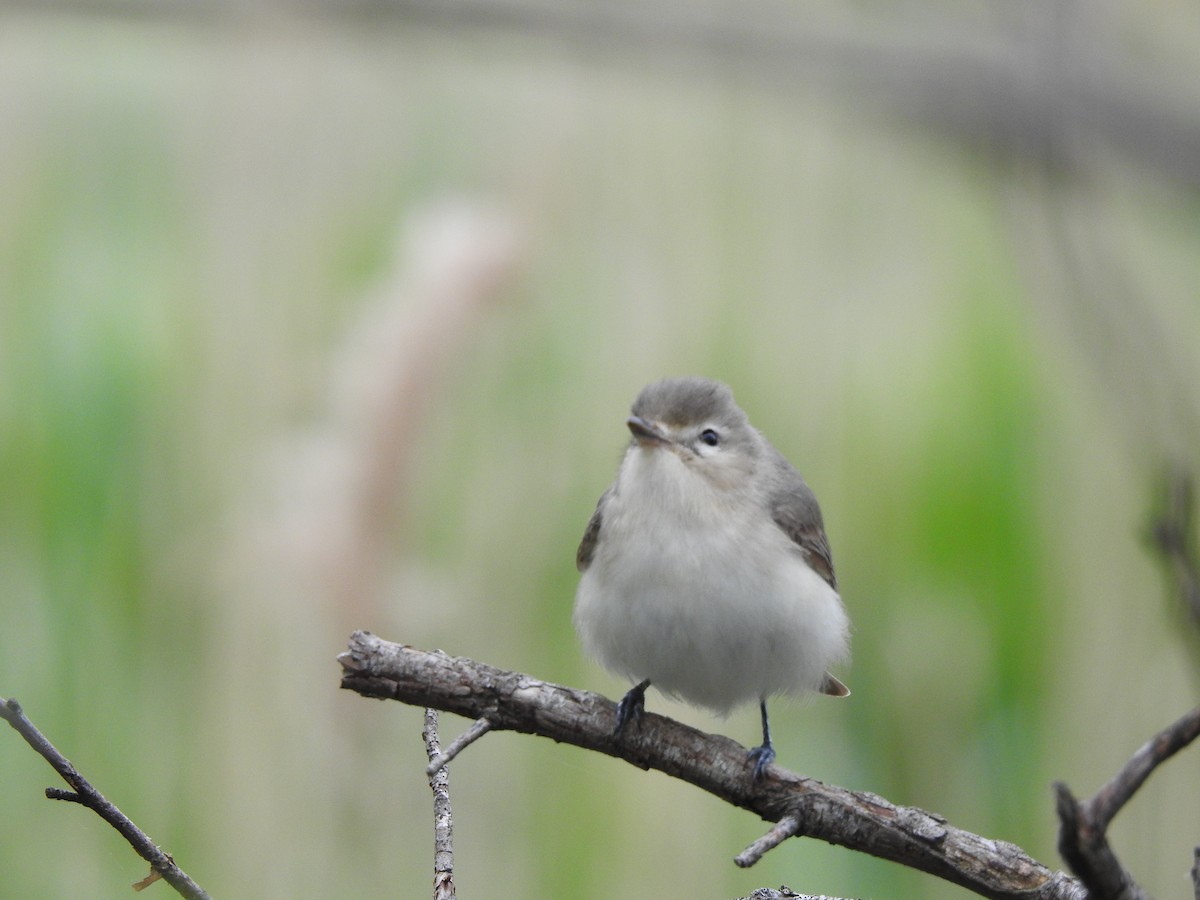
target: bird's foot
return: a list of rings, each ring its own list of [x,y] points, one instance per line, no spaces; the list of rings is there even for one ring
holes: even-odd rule
[[[629,723],[640,723],[644,710],[644,696],[650,682],[646,680],[631,688],[618,704],[616,711],[616,725],[613,734],[620,734]]]
[[[753,764],[753,774],[752,778],[755,783],[762,778],[767,766],[771,764],[777,755],[769,742],[749,750],[747,761]]]

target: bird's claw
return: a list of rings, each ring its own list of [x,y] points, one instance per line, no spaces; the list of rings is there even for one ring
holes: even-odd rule
[[[776,754],[773,748],[770,744],[765,744],[754,748],[749,751],[747,759],[753,766],[753,773],[752,778],[754,782],[760,781],[767,767],[774,761]]]

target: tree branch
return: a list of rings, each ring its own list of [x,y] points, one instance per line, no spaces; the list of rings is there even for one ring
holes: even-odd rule
[[[1087,801],[1077,802],[1065,784],[1056,784],[1060,825],[1059,848],[1068,865],[1088,888],[1090,896],[1096,900],[1145,900],[1146,896],[1119,862],[1107,841],[1106,830],[1114,817],[1159,765],[1200,736],[1200,706],[1166,728],[1140,748],[1111,780]]]
[[[646,713],[637,730],[615,737],[615,704],[597,694],[544,682],[525,674],[498,669],[476,661],[391,643],[361,630],[351,636],[348,651],[338,657],[343,668],[342,687],[370,697],[441,709],[473,719],[487,718],[493,729],[535,734],[622,759],[644,769],[658,769],[774,823],[792,817],[797,835],[812,837],[924,871],[988,897],[1034,900],[1083,900],[1087,893],[1078,881],[1065,873],[1053,871],[1010,843],[992,840],[955,828],[939,816],[916,808],[897,806],[879,796],[824,784],[772,765],[757,784],[751,780],[744,747],[724,736],[711,735],[655,714]]]
[[[0,717],[6,720],[58,773],[73,788],[71,792],[49,787],[45,793],[48,798],[79,803],[91,809],[118,831],[142,858],[149,862],[154,872],[168,882],[179,894],[192,900],[208,900],[209,895],[175,864],[171,856],[157,847],[151,839],[86,780],[75,768],[28,719],[16,699],[0,699]],[[137,884],[144,886],[154,879],[153,875]]]
[[[1070,868],[1087,888],[1089,900],[1150,900],[1120,863],[1107,840],[1105,829],[1093,821],[1086,803],[1079,803],[1065,784],[1061,782],[1055,784],[1058,816],[1060,820],[1059,851]]]

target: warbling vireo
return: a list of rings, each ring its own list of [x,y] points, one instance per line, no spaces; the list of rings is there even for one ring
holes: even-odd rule
[[[801,476],[748,420],[727,386],[697,376],[657,381],[640,391],[626,423],[633,435],[613,483],[601,496],[576,553],[581,574],[573,619],[586,651],[611,671],[637,683],[618,704],[616,732],[641,718],[647,686],[724,715],[737,705],[759,701],[764,742],[748,754],[756,781],[774,758],[766,705],[768,696],[813,691],[845,697],[850,690],[827,670],[847,657],[849,623],[840,598],[818,501]]]

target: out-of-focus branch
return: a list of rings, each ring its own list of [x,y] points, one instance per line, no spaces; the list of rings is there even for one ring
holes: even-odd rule
[[[996,17],[985,17],[986,27],[957,23],[942,16],[937,29],[870,20],[821,24],[802,14],[780,14],[780,8],[762,4],[749,13],[741,3],[700,6],[665,0],[642,3],[581,2],[553,3],[522,0],[361,0],[296,0],[272,5],[272,14],[313,15],[354,22],[369,19],[372,28],[418,24],[449,31],[487,32],[609,51],[656,64],[667,58],[708,72],[729,70],[759,76],[773,88],[814,87],[860,99],[870,111],[933,126],[953,138],[1052,163],[1066,175],[1100,144],[1116,150],[1144,167],[1192,185],[1200,185],[1200,124],[1196,119],[1198,73],[1154,72],[1144,55],[1134,58],[1118,46],[1094,46],[1072,38],[1074,29],[1052,27],[1059,3],[1044,4],[1043,19],[1015,28],[998,27]],[[112,0],[81,4],[74,0],[39,0],[35,8],[134,16],[242,23],[248,13],[242,5],[213,0],[132,4]]]
[[[827,785],[772,765],[759,783],[751,780],[744,747],[725,737],[710,735],[658,715],[646,713],[638,729],[615,737],[615,704],[599,695],[545,682],[524,674],[498,669],[478,662],[388,642],[366,632],[356,632],[339,660],[343,668],[342,687],[367,696],[446,710],[472,719],[487,718],[493,729],[535,734],[625,760],[644,769],[655,768],[773,822],[795,820],[795,835],[813,837],[927,872],[988,897],[1034,900],[1083,900],[1086,894],[1080,883],[1066,873],[1052,871],[1014,845],[984,838],[951,826],[941,817],[916,808],[896,806],[880,796]]]
[[[1151,538],[1173,578],[1182,606],[1196,627],[1200,629],[1200,563],[1196,556],[1194,525],[1194,483],[1189,474],[1179,469],[1166,479],[1163,510],[1151,526]]]
[[[27,717],[16,700],[0,698],[0,717],[6,720],[55,770],[71,787],[71,791],[53,788],[46,788],[46,797],[82,804],[92,810],[119,832],[141,857],[149,862],[154,872],[171,885],[179,894],[192,900],[208,900],[209,895],[175,864],[171,856],[156,846],[152,840],[113,804],[91,785],[33,724]],[[144,886],[154,879],[152,875],[138,884]]]
[[[376,578],[391,545],[393,518],[412,479],[410,457],[417,435],[446,388],[446,375],[511,285],[525,256],[518,224],[512,216],[477,202],[449,201],[409,217],[404,226],[391,278],[365,303],[358,324],[339,351],[324,473],[331,483],[323,486],[314,526],[309,530],[321,547],[302,549],[299,561],[320,560],[327,567],[321,578],[342,613],[375,618]],[[317,481],[323,472],[312,471],[303,478]]]
[[[394,258],[373,290],[361,301],[359,314],[334,354],[328,411],[319,425],[288,431],[274,450],[264,484],[268,497],[250,497],[252,507],[233,539],[243,572],[230,589],[253,583],[259,596],[263,577],[271,580],[271,596],[327,607],[349,623],[378,620],[398,525],[397,514],[412,483],[417,439],[444,397],[454,368],[493,312],[502,309],[526,256],[518,218],[480,201],[446,200],[408,214],[398,234]]]
[[[1200,706],[1179,719],[1142,746],[1110,781],[1088,800],[1079,803],[1064,784],[1056,785],[1060,823],[1059,847],[1065,861],[1087,887],[1092,900],[1145,900],[1146,896],[1119,862],[1107,841],[1106,832],[1110,822],[1158,766],[1200,736]]]

